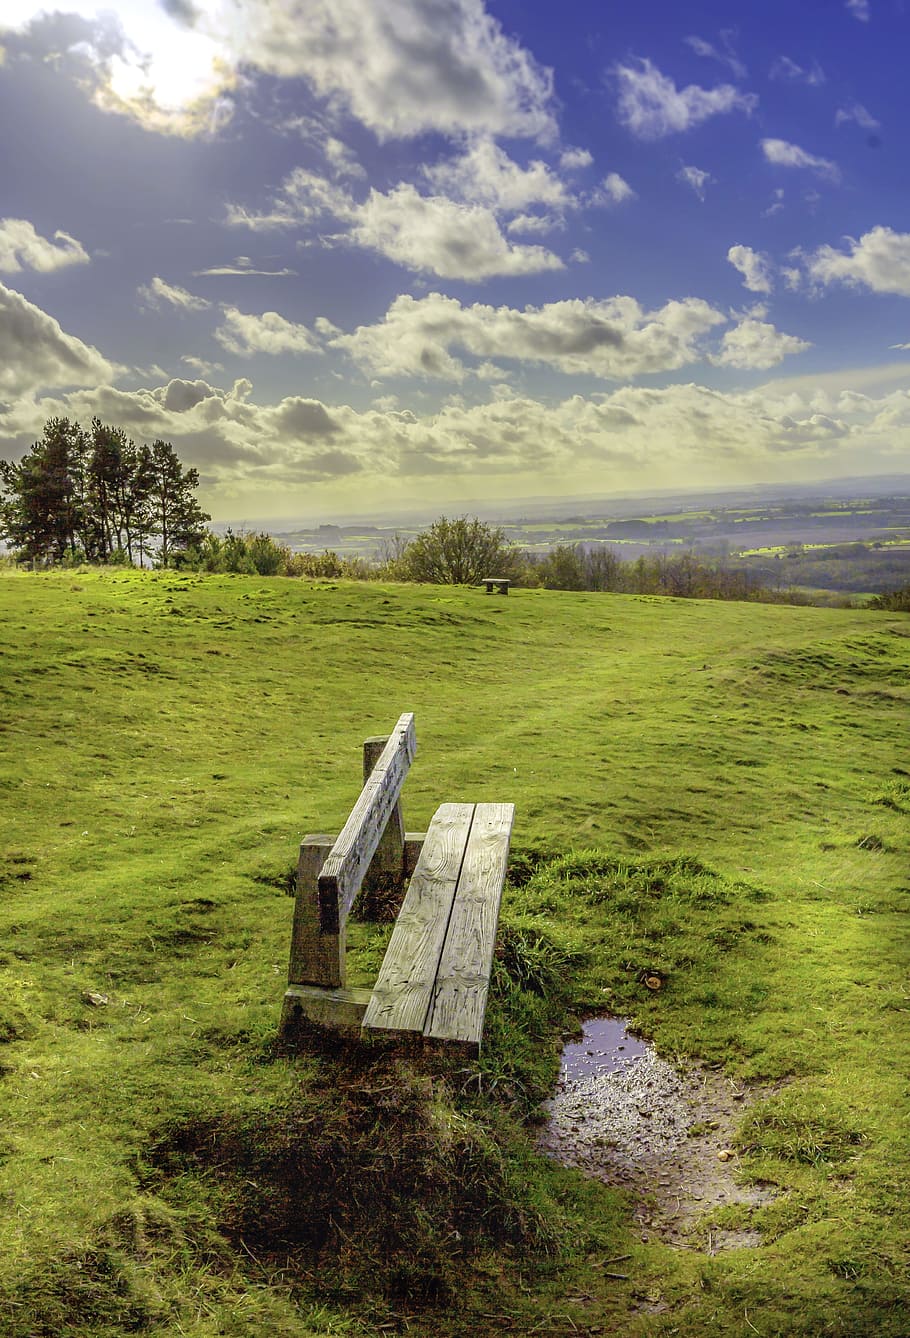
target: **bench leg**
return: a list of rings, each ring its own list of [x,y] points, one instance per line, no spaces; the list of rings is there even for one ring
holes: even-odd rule
[[[305,836],[301,845],[297,873],[297,884],[288,979],[290,984],[310,984],[339,988],[345,987],[345,928],[342,924],[338,934],[320,933],[318,893],[318,875],[333,844],[334,837],[321,834]]]

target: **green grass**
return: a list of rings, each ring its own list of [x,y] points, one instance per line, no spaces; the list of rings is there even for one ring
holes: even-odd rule
[[[907,763],[910,625],[903,615],[531,591],[495,601],[474,590],[122,572],[28,576],[2,571],[3,827],[0,856],[0,1330],[14,1338],[123,1334],[364,1335],[409,1326],[412,1334],[555,1333],[852,1335],[905,1333],[908,1015]],[[405,789],[406,825],[419,830],[442,800],[513,800],[517,806],[513,884],[507,891],[485,1050],[479,1065],[317,1045],[296,1058],[274,1050],[290,931],[289,875],[304,831],[338,830],[358,791],[361,741],[415,710],[420,750]],[[758,1214],[763,1246],[714,1257],[640,1241],[623,1196],[538,1160],[524,1127],[551,1080],[567,1020],[599,1007],[632,1018],[665,1055],[696,1058],[780,1088],[750,1112],[737,1134],[742,1174],[775,1183],[782,1194]],[[374,972],[385,930],[355,927],[352,974]],[[627,1254],[628,1282],[604,1277],[604,1260]]]

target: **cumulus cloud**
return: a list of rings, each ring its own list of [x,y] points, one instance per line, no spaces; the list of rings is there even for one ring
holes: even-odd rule
[[[506,35],[498,21],[487,13],[481,0],[386,0],[381,6],[370,0],[242,0],[229,9],[225,5],[204,25],[209,29],[223,21],[231,49],[259,68],[283,77],[307,79],[319,94],[335,98],[381,139],[415,136],[429,131],[539,137],[553,134],[552,77],[518,42]]]
[[[871,13],[869,0],[845,0],[845,8],[850,13],[858,20],[862,22],[869,22],[871,18]]]
[[[704,202],[706,185],[715,181],[710,173],[691,165],[685,165],[676,173],[676,179],[690,187],[702,202]]]
[[[289,353],[295,354],[320,352],[321,348],[306,326],[289,321],[274,311],[267,311],[259,315],[241,312],[235,306],[223,305],[222,310],[222,322],[214,332],[214,337],[227,351],[240,356],[249,356],[259,353],[274,355]]]
[[[424,175],[436,192],[468,202],[485,205],[497,211],[509,212],[523,210],[534,204],[560,209],[571,203],[571,197],[564,184],[542,160],[532,160],[525,169],[515,162],[488,137],[474,142],[461,157],[424,168]]]
[[[358,0],[195,0],[185,4],[120,6],[117,13],[98,14],[97,0],[67,0],[66,11],[81,16],[85,33],[78,55],[82,74],[90,74],[93,99],[104,109],[130,115],[151,131],[189,135],[205,133],[230,118],[242,68],[284,78],[305,80],[329,105],[349,112],[383,140],[434,132],[546,137],[554,135],[552,75],[487,12],[481,0]],[[39,0],[26,0],[0,21],[0,31],[18,28],[33,43],[44,40],[48,51],[59,48],[53,24],[38,24]]]
[[[1,218],[0,223],[0,272],[17,273],[27,269],[43,272],[51,272],[71,265],[89,263],[89,257],[80,242],[65,232],[58,230],[51,241],[38,234],[33,224],[27,220],[14,218]]]
[[[559,165],[564,171],[575,171],[590,166],[594,161],[593,156],[587,149],[575,147],[566,149],[560,154]]]
[[[690,129],[713,116],[738,110],[750,114],[758,102],[756,95],[742,93],[734,86],[725,84],[709,90],[693,84],[680,89],[647,58],[628,65],[617,65],[614,72],[619,85],[618,116],[621,123],[637,137],[646,140],[654,140]]]
[[[451,350],[459,349],[482,360],[503,359],[546,365],[568,374],[583,374],[612,379],[675,369],[700,358],[702,337],[727,319],[703,300],[692,298],[669,302],[657,310],[647,311],[631,297],[619,296],[604,301],[574,299],[521,309],[475,304],[467,306],[438,292],[420,299],[404,294],[395,299],[382,322],[333,339],[332,345],[349,353],[359,364],[378,376],[415,376],[460,381],[468,375],[466,366]]]
[[[767,161],[773,165],[812,170],[818,175],[835,182],[840,179],[840,170],[834,161],[813,155],[795,144],[778,138],[766,138],[761,141],[761,149]]]
[[[716,365],[746,370],[765,369],[778,365],[788,356],[802,352],[811,347],[811,343],[794,336],[778,331],[772,324],[748,315],[722,337],[720,353],[711,358]]]
[[[839,283],[854,287],[864,287],[878,293],[910,296],[910,233],[898,233],[885,226],[876,226],[858,239],[848,238],[848,250],[842,251],[825,244],[806,260],[805,267],[809,277],[817,283],[828,285]]]
[[[601,190],[607,202],[614,204],[619,204],[627,201],[636,198],[636,192],[620,174],[615,172],[610,172],[602,181]]]
[[[770,293],[773,287],[769,257],[745,245],[734,245],[729,248],[726,259],[742,274],[744,286],[750,291],[762,293]]]
[[[16,396],[44,388],[91,385],[111,381],[119,370],[95,348],[64,332],[56,320],[17,292],[0,283],[0,393]]]
[[[260,230],[275,226],[310,225],[329,214],[340,226],[333,240],[360,246],[418,273],[431,273],[440,277],[479,280],[498,275],[520,275],[565,268],[563,260],[540,245],[513,245],[505,236],[493,209],[484,204],[466,203],[441,195],[422,196],[413,185],[402,182],[386,193],[372,189],[364,202],[358,202],[347,192],[308,170],[298,169],[285,180],[272,208],[264,215],[252,215],[237,205],[229,206],[228,223]],[[521,183],[526,174],[517,168],[518,178],[512,178],[505,155],[503,164],[494,154],[492,171],[503,170],[497,186],[518,198],[527,185]],[[543,230],[529,220],[534,216],[522,215],[526,230]]]
[[[195,296],[179,286],[169,284],[156,275],[148,285],[141,286],[138,290],[138,294],[143,304],[159,310],[164,304],[182,311],[199,311],[207,309],[212,304],[205,299]]]
[[[779,55],[772,64],[769,73],[772,80],[794,83],[803,83],[809,86],[820,86],[826,82],[826,77],[823,70],[816,60],[809,68],[803,67],[786,55]]]
[[[559,257],[539,245],[512,245],[504,236],[493,212],[481,205],[464,205],[443,196],[422,197],[413,186],[402,183],[386,194],[374,190],[353,215],[348,235],[353,242],[410,269],[452,279],[480,280],[497,275],[529,274],[565,268]]]
[[[365,411],[293,395],[274,405],[258,404],[245,378],[226,391],[201,382],[124,392],[108,387],[19,402],[13,412],[0,416],[4,448],[12,454],[18,440],[25,447],[48,417],[61,413],[85,422],[93,415],[119,423],[135,438],[172,440],[182,460],[201,469],[204,505],[220,514],[288,514],[289,507],[330,503],[341,511],[367,487],[377,506],[393,503],[407,486],[409,501],[438,506],[441,499],[470,498],[480,483],[487,497],[514,497],[547,486],[555,495],[599,487],[607,469],[613,487],[651,487],[656,471],[667,486],[694,486],[761,478],[799,477],[894,470],[910,448],[910,393],[903,384],[875,397],[803,377],[770,382],[747,392],[723,392],[693,383],[661,387],[624,385],[595,396],[572,395],[547,404],[497,383],[480,404],[456,397],[436,412],[419,414],[385,399]]]

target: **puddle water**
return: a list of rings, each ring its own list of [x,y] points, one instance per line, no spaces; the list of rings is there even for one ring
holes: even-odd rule
[[[600,1017],[585,1022],[581,1039],[564,1046],[559,1082],[551,1098],[543,1104],[545,1120],[538,1133],[538,1147],[556,1160],[631,1193],[635,1201],[634,1220],[646,1241],[652,1232],[671,1245],[703,1249],[710,1253],[729,1248],[757,1246],[762,1240],[751,1215],[774,1196],[773,1187],[742,1183],[737,1173],[736,1129],[745,1109],[763,1094],[757,1089],[747,1090],[719,1072],[693,1066],[677,1067],[660,1057],[652,1046],[630,1033],[622,1018]],[[734,1228],[717,1229],[710,1220],[713,1209],[735,1206],[741,1219]]]
[[[580,1041],[567,1044],[563,1049],[560,1078],[563,1083],[614,1072],[647,1054],[648,1050],[646,1043],[628,1032],[624,1020],[612,1017],[602,1017],[589,1020],[583,1024],[583,1036]]]

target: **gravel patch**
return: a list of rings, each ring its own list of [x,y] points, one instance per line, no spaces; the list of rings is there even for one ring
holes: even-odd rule
[[[745,1109],[766,1093],[737,1085],[717,1072],[694,1067],[680,1070],[658,1056],[651,1046],[644,1046],[644,1053],[617,1061],[616,1052],[604,1058],[603,1068],[578,1075],[578,1064],[565,1067],[556,1091],[544,1107],[547,1119],[538,1136],[539,1149],[560,1163],[631,1193],[643,1241],[654,1237],[675,1245],[715,1251],[761,1244],[756,1230],[712,1229],[701,1221],[716,1207],[729,1204],[760,1205],[775,1197],[771,1187],[736,1183],[737,1157],[730,1143]],[[585,1051],[593,1059],[597,1050]],[[631,1048],[642,1048],[634,1039]]]

